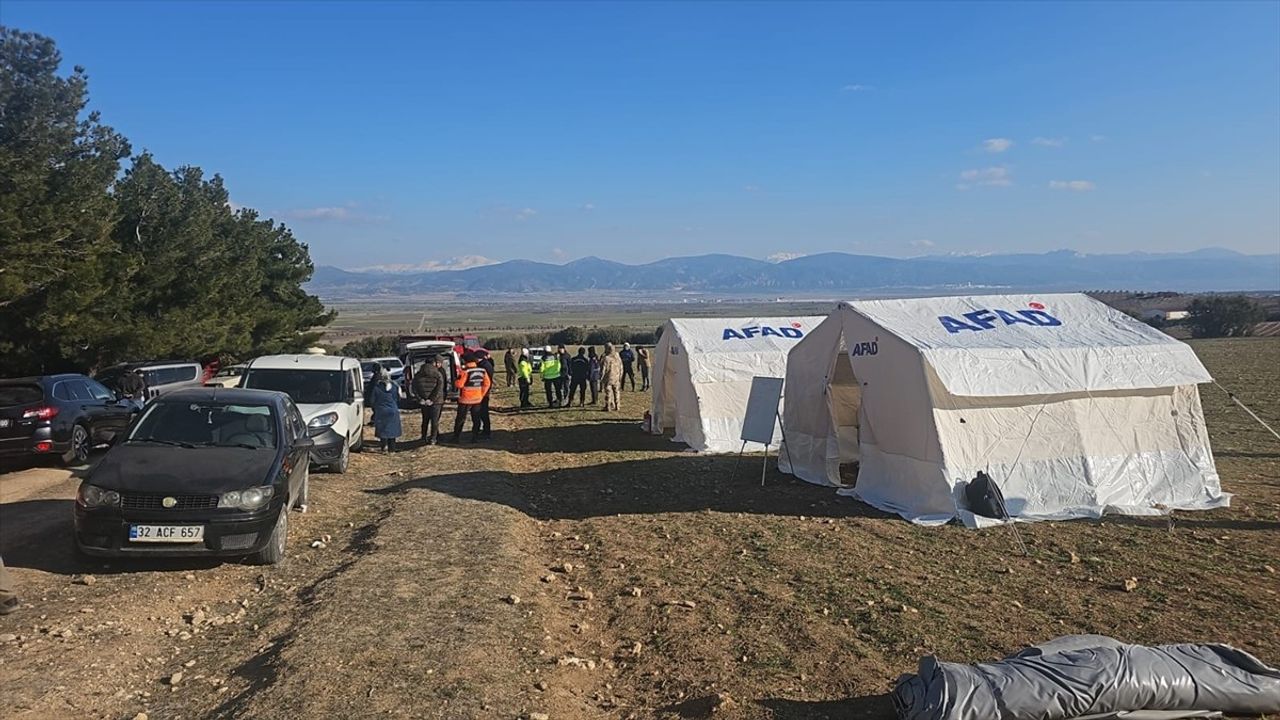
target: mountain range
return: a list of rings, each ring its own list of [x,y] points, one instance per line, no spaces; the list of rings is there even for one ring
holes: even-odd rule
[[[1247,255],[1217,247],[1183,253],[1082,254],[1068,249],[1039,254],[942,255],[902,259],[841,253],[814,254],[776,262],[722,254],[668,258],[635,266],[590,256],[563,264],[516,260],[462,269],[415,272],[351,271],[329,266],[318,266],[307,288],[327,300],[441,293],[466,294],[499,294],[597,292],[677,293],[681,294],[828,295],[849,292],[884,294],[963,292],[1102,290],[1169,291],[1280,291],[1280,254]]]

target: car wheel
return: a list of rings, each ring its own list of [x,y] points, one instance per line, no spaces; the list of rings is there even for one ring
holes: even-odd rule
[[[309,467],[304,472],[304,478],[301,484],[297,499],[293,505],[301,512],[306,512],[309,500]]]
[[[362,452],[364,448],[363,426],[359,429],[357,438],[355,443],[352,447],[352,450],[356,452]]]
[[[350,461],[350,447],[344,444],[338,461],[329,466],[330,471],[339,474],[346,474]]]
[[[65,465],[72,466],[79,466],[87,463],[90,450],[90,440],[88,430],[82,425],[77,424],[73,426],[69,451],[61,457]]]
[[[250,563],[261,565],[272,565],[280,563],[284,559],[288,530],[288,515],[287,508],[281,507],[279,517],[266,546],[261,550],[250,557]]]

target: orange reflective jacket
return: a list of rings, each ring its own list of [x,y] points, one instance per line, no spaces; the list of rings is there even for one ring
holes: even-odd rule
[[[473,362],[466,365],[456,381],[456,386],[459,390],[458,403],[464,405],[480,404],[491,388],[491,380],[487,371]]]

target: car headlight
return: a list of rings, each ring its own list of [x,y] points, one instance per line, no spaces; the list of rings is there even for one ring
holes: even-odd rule
[[[259,509],[267,504],[273,495],[275,489],[271,486],[263,486],[237,491],[232,491],[225,493],[219,498],[218,508],[233,508],[250,511]]]
[[[120,502],[120,494],[113,490],[109,490],[85,483],[80,486],[77,496],[78,503],[87,508],[118,506]]]
[[[308,422],[308,428],[314,429],[319,428],[326,428],[335,424],[339,417],[338,412],[331,412],[316,416]]]

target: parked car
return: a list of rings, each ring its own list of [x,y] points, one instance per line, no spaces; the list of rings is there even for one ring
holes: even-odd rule
[[[363,381],[367,384],[373,380],[372,373],[374,365],[376,364],[389,371],[392,380],[398,382],[402,382],[404,375],[404,364],[399,357],[380,357],[376,358],[360,359]]]
[[[141,370],[146,386],[146,398],[139,399],[144,403],[164,392],[183,387],[196,387],[203,384],[204,368],[199,362],[175,361],[153,361],[151,362],[127,363],[115,365],[97,373],[94,378],[114,391],[119,391],[119,381],[126,373]]]
[[[453,342],[448,340],[425,340],[407,343],[403,347],[402,361],[404,367],[402,389],[405,395],[405,407],[418,407],[418,402],[412,388],[413,375],[425,363],[432,363],[436,357],[444,356],[448,383],[446,389],[446,400],[454,400],[457,396],[457,390],[454,383],[458,375],[461,363]]]
[[[137,410],[132,402],[118,399],[111,390],[87,376],[76,374],[58,374],[45,376],[0,380],[0,458],[39,455],[60,456],[63,462],[72,465],[85,463],[93,446],[110,442],[129,425]]]
[[[532,367],[532,372],[539,373],[544,359],[548,354],[544,348],[530,348],[530,363]]]
[[[310,455],[312,463],[325,466],[333,472],[345,473],[349,465],[351,451],[359,452],[363,446],[364,410],[363,380],[359,361],[354,358],[338,356],[301,354],[258,357],[247,364],[240,383],[241,388],[281,391],[290,396],[305,418],[308,432],[315,442]]]
[[[74,511],[75,539],[80,552],[95,556],[249,556],[254,563],[273,564],[283,559],[288,531],[288,507],[306,508],[309,486],[308,455],[313,445],[298,407],[282,392],[201,387],[168,392],[149,403],[131,430],[104,455],[79,487]]]
[[[229,388],[237,387],[246,366],[243,364],[237,364],[218,369],[211,378],[204,383],[205,386],[219,386]]]

